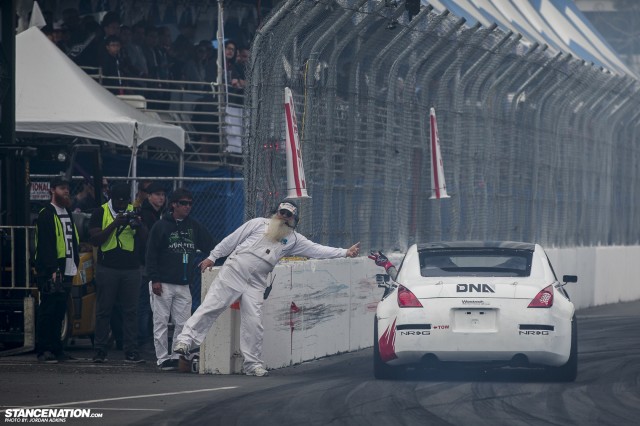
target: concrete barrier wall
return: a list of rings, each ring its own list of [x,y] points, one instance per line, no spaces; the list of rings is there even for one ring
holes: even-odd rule
[[[566,285],[572,300],[578,309],[593,306],[636,300],[640,299],[640,246],[612,246],[610,247],[590,247],[555,249],[546,249],[547,253],[559,279],[565,274],[578,275],[578,283]]]
[[[384,271],[365,256],[357,259],[312,260],[279,264],[272,273],[273,289],[263,308],[263,322],[265,330],[263,358],[268,368],[279,368],[338,353],[352,351],[373,345],[373,319],[377,303],[384,291],[376,285],[375,275]],[[579,308],[640,299],[640,246],[627,247],[593,247],[546,250],[559,278],[566,274],[579,276],[578,283],[566,287],[575,305]],[[239,311],[230,308],[214,324],[201,348],[200,372],[224,374],[240,372],[242,360],[239,350]],[[213,270],[203,274],[203,298],[217,271]],[[390,259],[396,264],[402,259],[402,255],[390,255]]]

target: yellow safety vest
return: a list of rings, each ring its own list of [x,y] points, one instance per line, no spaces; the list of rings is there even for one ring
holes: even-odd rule
[[[58,215],[54,212],[54,223],[56,231],[56,253],[58,259],[62,259],[66,258],[66,240],[64,232],[61,221]],[[74,232],[76,241],[79,241],[79,238],[76,226],[73,223]],[[38,233],[36,231],[36,247],[38,243],[37,238]],[[40,212],[41,212],[45,209],[43,208]]]
[[[134,249],[134,239],[135,231],[128,224],[117,236],[117,232],[112,233],[107,241],[101,245],[102,252],[112,250],[118,247],[126,251],[132,252]],[[114,220],[107,202],[103,206],[103,215],[102,228],[103,230],[111,224]],[[131,212],[133,210],[133,206],[129,204],[126,210]]]

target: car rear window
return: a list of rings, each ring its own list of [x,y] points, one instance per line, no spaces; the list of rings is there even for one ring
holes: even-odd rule
[[[419,252],[421,276],[426,277],[453,276],[471,276],[488,277],[493,276],[516,277],[525,277],[530,275],[532,255],[532,251],[528,250],[485,248],[479,249],[434,249],[422,250]]]

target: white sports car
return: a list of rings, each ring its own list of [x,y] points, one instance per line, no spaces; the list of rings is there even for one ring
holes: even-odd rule
[[[471,365],[545,368],[558,381],[574,381],[577,373],[577,326],[573,305],[563,287],[567,282],[577,282],[577,275],[565,275],[562,283],[558,281],[549,259],[541,246],[537,244],[517,242],[487,242],[466,241],[433,243],[414,245],[409,248],[393,280],[379,280],[379,285],[386,288],[384,297],[378,305],[374,325],[374,373],[376,378],[393,378],[406,366],[438,368],[447,365]],[[393,277],[396,271],[389,267],[388,272]]]

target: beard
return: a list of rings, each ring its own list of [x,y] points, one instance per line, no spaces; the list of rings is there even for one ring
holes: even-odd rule
[[[63,208],[68,208],[72,205],[71,198],[68,196],[60,195],[54,192],[53,196],[53,200],[56,205]]]
[[[291,228],[289,228],[284,220],[280,219],[275,215],[271,217],[266,234],[265,232],[266,237],[275,242],[279,242],[291,232]]]

